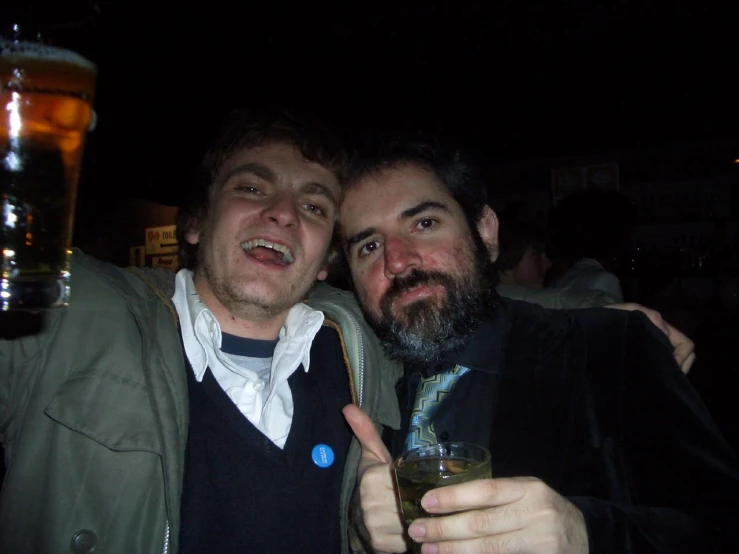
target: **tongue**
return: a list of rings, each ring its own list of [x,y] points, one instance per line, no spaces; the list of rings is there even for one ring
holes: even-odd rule
[[[278,265],[282,265],[283,254],[277,251],[269,248],[260,247],[256,247],[248,252],[247,255],[258,260],[260,262]]]

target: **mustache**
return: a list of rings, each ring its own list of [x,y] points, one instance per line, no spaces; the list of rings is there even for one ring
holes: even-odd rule
[[[386,305],[390,305],[394,299],[398,297],[412,289],[421,285],[440,285],[448,288],[449,284],[453,279],[449,276],[445,274],[437,272],[430,272],[418,269],[413,269],[409,274],[401,277],[395,277],[392,283],[386,291],[382,300]]]

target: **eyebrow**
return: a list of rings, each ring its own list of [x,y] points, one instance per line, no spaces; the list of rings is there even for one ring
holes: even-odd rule
[[[421,213],[428,211],[441,211],[447,213],[452,213],[446,205],[436,201],[425,201],[402,211],[399,216],[399,220],[405,220],[416,216]],[[346,247],[350,248],[375,233],[375,227],[369,227],[347,238],[345,242]]]
[[[302,191],[312,194],[317,194],[325,196],[330,201],[336,206],[338,207],[339,201],[331,190],[330,188],[319,182],[311,181],[304,184],[300,187]]]
[[[254,162],[249,162],[240,165],[230,170],[221,180],[221,186],[225,185],[230,179],[236,175],[243,174],[251,174],[265,181],[272,183],[277,182],[278,178],[277,174],[270,168],[262,164]],[[336,206],[339,202],[335,195],[330,188],[321,183],[314,181],[309,181],[300,185],[300,191],[312,194],[319,194],[324,196]]]
[[[233,176],[241,174],[252,174],[268,182],[275,182],[277,178],[276,174],[268,167],[262,164],[253,162],[249,162],[240,165],[232,169],[221,178],[221,186],[225,185]]]

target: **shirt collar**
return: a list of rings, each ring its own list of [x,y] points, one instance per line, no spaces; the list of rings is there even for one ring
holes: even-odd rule
[[[177,272],[175,283],[175,292],[172,299],[178,313],[185,351],[197,380],[201,381],[214,351],[221,349],[222,335],[220,326],[212,312],[201,300],[195,288],[192,270],[182,269]],[[290,311],[279,333],[279,340],[274,352],[273,363],[273,372],[277,368],[286,370],[278,372],[289,374],[302,363],[305,372],[308,372],[310,365],[310,347],[315,336],[323,323],[324,314],[302,303],[297,303]]]
[[[195,288],[192,270],[182,269],[177,272],[175,282],[175,290],[172,300],[178,314],[185,352],[197,380],[201,381],[208,364],[207,344],[211,343],[214,348],[220,348],[221,342],[221,330],[211,311],[205,305],[200,298]]]

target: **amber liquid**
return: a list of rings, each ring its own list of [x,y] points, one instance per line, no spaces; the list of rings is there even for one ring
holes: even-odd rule
[[[474,460],[455,458],[427,457],[396,462],[395,473],[402,513],[406,524],[406,529],[416,518],[436,516],[427,512],[421,507],[421,499],[427,491],[440,487],[471,481],[476,479],[491,478],[492,474],[490,458],[483,462]],[[421,544],[413,543],[410,552],[421,553]]]
[[[0,228],[1,269],[5,295],[0,301],[1,309],[13,309],[24,302],[44,304],[45,300],[34,300],[37,291],[43,288],[43,282],[57,280],[63,282],[69,278],[69,258],[76,192],[85,137],[92,115],[92,101],[96,67],[73,53],[52,48],[29,46],[19,52],[10,43],[0,41],[0,201],[2,205]]]
[[[482,462],[463,459],[433,458],[421,458],[403,462],[395,471],[402,512],[408,526],[416,519],[422,517],[435,517],[421,508],[421,499],[427,491],[435,488],[491,477],[491,466],[490,461]]]

